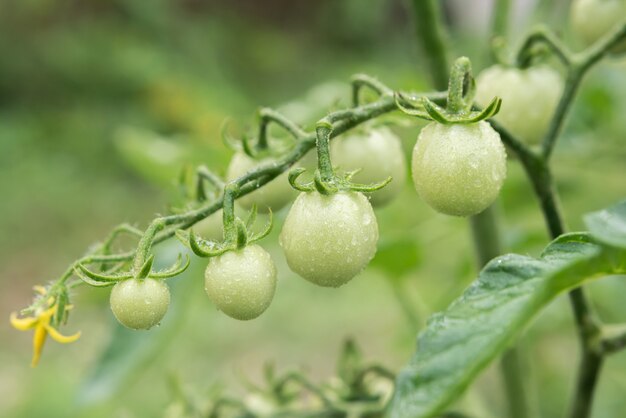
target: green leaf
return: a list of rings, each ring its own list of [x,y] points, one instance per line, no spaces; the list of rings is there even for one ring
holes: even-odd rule
[[[626,200],[616,205],[604,210],[591,213],[585,216],[585,223],[596,240],[609,245],[624,248],[626,248]]]
[[[551,243],[539,259],[513,254],[501,256],[488,263],[471,286],[443,312],[433,315],[424,331],[418,336],[417,350],[409,364],[397,377],[396,392],[390,406],[390,418],[421,418],[432,417],[444,410],[492,360],[504,351],[540,311],[561,292],[580,285],[587,279],[602,274],[626,272],[626,251],[602,246],[593,242],[587,234],[577,233],[564,235]]]
[[[414,240],[403,238],[398,240],[384,242],[380,244],[375,257],[371,262],[371,266],[382,270],[395,280],[400,280],[408,273],[415,270],[419,265],[421,259],[418,243]]]

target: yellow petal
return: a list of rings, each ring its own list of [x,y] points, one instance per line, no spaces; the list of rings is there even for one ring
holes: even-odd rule
[[[24,331],[31,329],[36,326],[39,320],[38,318],[30,317],[22,318],[18,318],[17,312],[12,312],[10,316],[10,322],[13,327],[19,330]]]
[[[50,318],[55,314],[57,307],[56,305],[40,313],[38,316],[42,321],[48,323],[50,322]]]
[[[32,287],[36,292],[42,295],[45,295],[47,292],[44,286],[38,285],[36,285]]]
[[[47,335],[47,331],[45,326],[41,325],[36,327],[33,339],[33,355],[31,363],[31,367],[35,367],[38,363],[46,340]]]
[[[48,325],[45,325],[45,328],[52,338],[58,342],[63,343],[70,343],[75,341],[80,337],[81,333],[80,331],[74,334],[69,336],[65,336],[61,334],[54,328]]]

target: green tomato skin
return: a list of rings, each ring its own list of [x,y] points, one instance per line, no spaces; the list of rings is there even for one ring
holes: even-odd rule
[[[499,135],[487,122],[482,121],[474,124],[463,125],[459,124],[445,125],[434,122],[424,127],[420,133],[413,152],[412,165],[412,174],[415,187],[421,198],[437,211],[445,214],[457,216],[470,216],[481,212],[495,201],[506,176],[506,153]]]
[[[227,252],[219,256],[210,258],[205,273],[205,290],[211,301],[223,312],[233,318],[240,320],[250,320],[259,316],[269,307],[275,292],[277,277],[277,272],[270,255],[261,247],[257,245],[250,245],[239,250]]]
[[[563,90],[563,80],[558,72],[548,67],[542,66],[530,67],[526,69],[508,68],[500,65],[496,65],[486,69],[479,74],[476,80],[476,102],[483,107],[488,105],[495,96],[502,98],[502,105],[500,111],[494,118],[513,134],[529,145],[536,145],[541,141],[547,130]]]
[[[575,0],[571,6],[570,20],[572,28],[586,45],[591,45],[611,30],[618,24],[623,21],[626,16],[626,0]],[[617,46],[615,52],[620,52],[626,50],[626,41]]]
[[[370,198],[371,204],[375,207],[383,206],[388,203],[401,192],[405,183],[407,168],[404,154],[400,140],[392,131],[385,127],[381,127],[360,133],[349,135],[344,138],[339,138],[332,143],[331,154],[333,164],[343,171],[350,171],[361,169],[353,178],[355,183],[369,184],[383,181],[392,176],[392,181],[384,187],[372,193],[365,194]]]
[[[270,208],[275,212],[279,210],[290,202],[295,195],[295,191],[291,187],[288,181],[288,174],[286,171],[259,189],[237,199],[237,201],[242,208],[249,209],[256,203],[259,212],[264,213],[268,213]],[[259,160],[255,160],[242,152],[238,152],[232,158],[227,171],[227,180],[232,181],[258,166],[272,162],[271,158]]]
[[[110,304],[112,312],[118,321],[127,328],[138,330],[144,329],[147,330],[158,324],[162,319],[167,311],[170,301],[170,293],[167,285],[163,280],[147,279],[131,279],[118,282],[112,289],[110,296]]]
[[[297,197],[286,218],[280,237],[280,242],[291,270],[312,283],[325,287],[338,287],[348,282],[365,268],[376,252],[378,236],[378,228],[376,218],[369,200],[361,193],[353,192],[340,192],[330,195],[323,195],[317,192],[305,192]]]

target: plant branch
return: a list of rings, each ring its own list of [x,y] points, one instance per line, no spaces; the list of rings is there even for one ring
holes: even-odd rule
[[[441,2],[434,0],[412,0],[412,8],[414,17],[417,36],[416,38],[426,55],[428,62],[430,74],[436,89],[443,90],[447,87],[449,67],[445,36],[442,25],[441,12],[440,8]]]

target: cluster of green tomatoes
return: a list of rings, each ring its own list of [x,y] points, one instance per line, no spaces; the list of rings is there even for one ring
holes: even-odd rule
[[[452,77],[446,109],[426,100],[418,106],[397,106],[404,112],[422,117],[431,121],[421,129],[413,150],[411,168],[413,183],[421,199],[441,214],[466,217],[480,213],[496,200],[506,176],[507,156],[500,135],[487,120],[491,118],[530,147],[538,145],[545,134],[563,89],[563,77],[560,72],[544,64],[522,68],[498,64],[484,70],[474,82],[466,61],[461,62],[455,88]],[[295,199],[286,217],[279,238],[290,270],[314,284],[325,287],[338,287],[344,285],[361,272],[375,255],[379,233],[374,207],[385,205],[402,191],[407,168],[400,139],[388,128],[381,125],[370,125],[339,136],[329,147],[333,166],[347,172],[358,170],[330,191],[311,188],[296,194],[286,171],[260,188],[236,199],[240,209],[258,207],[261,212],[278,211]],[[268,252],[253,241],[209,258],[205,274],[205,292],[218,309],[237,320],[249,320],[257,317],[269,307],[275,292],[278,272]],[[169,290],[163,280],[147,278],[121,281],[113,287],[110,300],[113,313],[124,326],[136,329],[147,329],[157,324],[165,314],[170,300]],[[233,156],[226,174],[226,181],[235,180],[255,168],[273,162],[275,157],[256,158],[241,150]],[[350,186],[352,180],[364,183],[378,182],[393,177],[387,186],[376,191],[364,192]],[[198,229],[222,228],[220,210],[197,225]]]

